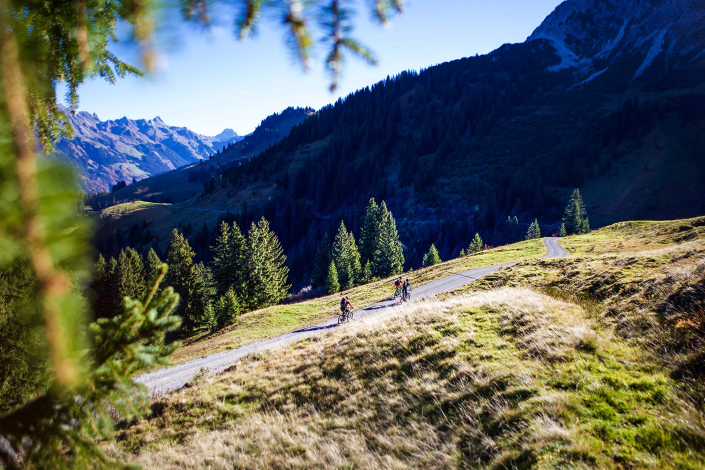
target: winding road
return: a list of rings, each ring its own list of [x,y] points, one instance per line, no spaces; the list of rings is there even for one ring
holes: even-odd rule
[[[282,347],[324,332],[338,326],[337,316],[324,322],[274,337],[262,340],[234,349],[221,352],[144,374],[134,380],[147,386],[152,394],[157,395],[181,388],[202,370],[214,373],[224,370],[249,354]],[[449,275],[445,277],[416,287],[413,291],[413,300],[417,301],[456,289],[494,272],[517,264],[517,261],[467,271]],[[380,314],[395,306],[399,306],[399,301],[388,299],[356,312],[354,318],[361,318]],[[544,242],[549,252],[541,258],[558,258],[568,256],[567,252],[558,242],[558,238],[545,238]]]

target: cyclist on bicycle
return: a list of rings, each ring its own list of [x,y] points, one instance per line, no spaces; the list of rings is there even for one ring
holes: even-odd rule
[[[402,281],[402,277],[400,276],[395,282],[395,297],[399,296],[400,295],[403,282]]]
[[[353,311],[353,307],[349,300],[348,296],[343,296],[341,300],[340,307],[341,313],[345,313],[348,308],[349,307]]]
[[[410,287],[410,283],[408,278],[403,282],[402,287],[402,298],[406,299],[408,296]]]

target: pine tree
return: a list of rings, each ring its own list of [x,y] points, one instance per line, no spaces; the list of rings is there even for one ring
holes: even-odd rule
[[[230,288],[221,296],[218,299],[215,303],[213,308],[215,315],[215,320],[216,328],[220,329],[226,326],[234,323],[241,312],[241,308],[236,295],[234,289]]]
[[[589,218],[586,217],[583,221],[582,226],[581,232],[582,234],[586,234],[590,232],[590,227]]]
[[[217,325],[216,313],[212,302],[205,305],[201,315],[199,319],[199,327],[206,330],[211,330],[216,329]]]
[[[383,201],[380,207],[380,216],[382,221],[375,252],[373,258],[373,274],[378,277],[382,278],[398,274],[403,272],[404,260],[403,249],[396,227],[396,223],[391,212],[387,209],[386,205]]]
[[[477,253],[482,251],[484,247],[484,243],[480,236],[479,237],[479,233],[476,233],[472,241],[469,246],[468,251],[469,254],[472,254]]]
[[[360,255],[357,248],[353,234],[348,232],[343,221],[340,225],[332,246],[331,255],[331,260],[335,263],[340,284],[343,290],[351,288],[356,282],[360,276],[361,269],[360,262]]]
[[[324,233],[317,250],[314,266],[314,270],[312,278],[312,287],[316,288],[325,287],[329,267],[331,259],[331,247],[328,235]]]
[[[168,250],[167,259],[169,270],[167,277],[167,283],[171,285],[181,296],[181,301],[178,306],[176,312],[183,320],[182,325],[183,332],[187,334],[191,333],[195,327],[199,325],[201,316],[204,311],[195,311],[194,306],[197,302],[194,296],[198,281],[195,266],[192,259],[195,255],[188,242],[184,237],[177,229],[173,229]]]
[[[287,295],[290,287],[286,284],[288,275],[288,268],[285,264],[286,258],[278,238],[270,229],[269,223],[263,218],[256,224],[252,223],[247,239],[246,279],[242,302],[248,310],[263,308],[277,303]]]
[[[120,252],[117,264],[116,281],[117,284],[113,287],[117,289],[119,298],[128,297],[137,299],[142,297],[146,289],[144,264],[140,255],[133,249],[129,247]]]
[[[467,256],[465,249],[464,248],[462,249],[461,250],[459,254],[459,258],[461,258]]]
[[[351,269],[353,278],[352,279],[351,286],[361,283],[361,280],[364,274],[361,263],[361,257],[353,234],[351,230],[348,234],[349,262]]]
[[[381,211],[373,197],[368,201],[363,228],[360,235],[360,251],[361,263],[365,263],[373,259],[375,251],[377,250],[382,219],[381,218]]]
[[[109,318],[119,313],[120,297],[115,288],[117,282],[115,276],[117,267],[117,263],[113,257],[107,262],[101,253],[96,263],[93,279],[91,286],[94,293],[93,300],[93,310],[96,318]]]
[[[148,284],[150,280],[154,278],[158,272],[162,263],[162,262],[153,247],[149,249],[145,262],[145,283]]]
[[[191,314],[195,321],[196,326],[202,328],[213,328],[215,325],[215,317],[211,307],[212,301],[216,293],[212,274],[209,268],[202,263],[198,263],[193,266],[193,271],[191,288],[190,292],[189,307]]]
[[[365,284],[371,282],[373,278],[372,269],[372,263],[369,261],[367,261],[364,266],[361,277],[360,282],[361,284]]]
[[[584,220],[587,216],[586,210],[579,189],[575,189],[572,194],[568,204],[564,212],[563,221],[565,225],[567,234],[570,235],[585,233],[587,233],[583,231],[585,227]]]
[[[541,238],[541,230],[539,225],[537,219],[535,219],[530,226],[527,232],[526,236],[526,240],[535,239]]]
[[[423,258],[423,266],[426,267],[432,266],[441,263],[442,261],[434,244],[431,244],[429,251]]]
[[[565,223],[562,223],[560,227],[559,234],[560,237],[564,237],[567,236],[566,228]]]
[[[219,296],[221,296],[231,288],[235,290],[236,295],[241,298],[244,293],[246,259],[247,243],[238,226],[234,221],[231,226],[225,222],[221,222],[219,229],[219,234],[216,240],[216,244],[212,247],[213,257],[211,264],[215,285]]]
[[[337,293],[341,290],[338,278],[338,275],[335,263],[331,260],[329,267],[326,280],[325,287],[326,293],[331,294]]]

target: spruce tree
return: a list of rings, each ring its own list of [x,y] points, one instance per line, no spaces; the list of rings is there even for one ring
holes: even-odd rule
[[[567,235],[571,235],[584,233],[585,226],[584,221],[587,217],[585,206],[580,193],[579,189],[575,189],[573,192],[564,212],[563,221],[565,225]]]
[[[435,244],[431,244],[429,251],[423,258],[423,266],[426,267],[432,266],[441,263],[442,261],[436,248]]]
[[[340,225],[332,246],[331,255],[331,260],[335,263],[340,284],[343,290],[351,288],[356,282],[361,275],[360,256],[353,234],[348,232],[343,221]]]
[[[566,228],[565,223],[562,223],[560,227],[559,234],[560,237],[564,237],[567,236]]]
[[[378,245],[381,225],[382,221],[380,208],[376,203],[373,197],[368,202],[363,227],[360,236],[360,258],[362,264],[372,260]]]
[[[316,254],[312,279],[312,287],[316,288],[325,287],[329,267],[331,259],[331,245],[327,233],[324,234],[319,244]]]
[[[590,227],[589,218],[586,217],[583,221],[582,226],[581,232],[582,234],[586,234],[590,232]]]
[[[195,266],[193,262],[194,253],[188,242],[184,237],[177,229],[173,229],[170,240],[167,257],[167,262],[169,269],[167,276],[167,283],[172,286],[174,290],[180,294],[181,300],[175,313],[182,318],[182,331],[186,334],[191,333],[195,327],[199,325],[202,311],[195,311],[193,307],[195,302],[194,293],[197,281],[196,276]]]
[[[476,233],[472,241],[469,246],[468,251],[469,254],[472,254],[477,253],[482,251],[484,247],[484,243],[480,236],[479,237],[479,233]]]
[[[117,290],[120,299],[127,297],[138,299],[142,297],[146,289],[144,264],[141,257],[137,251],[129,247],[120,252],[117,264],[116,285],[114,286]]]
[[[349,260],[353,278],[351,283],[351,287],[360,283],[364,275],[361,263],[361,257],[353,234],[351,230],[348,234]]]
[[[241,308],[236,295],[234,289],[230,288],[221,296],[218,299],[214,304],[213,311],[214,309],[216,328],[220,329],[226,326],[234,323],[241,312]]]
[[[527,232],[526,236],[526,240],[535,239],[541,238],[541,230],[539,225],[537,219],[535,219],[530,226]]]
[[[213,328],[215,325],[215,319],[211,304],[216,292],[212,274],[209,268],[202,263],[197,263],[193,267],[192,283],[190,287],[190,292],[189,307],[190,313],[195,322],[195,327],[206,328]]]
[[[287,295],[290,287],[287,283],[288,269],[286,265],[286,257],[283,253],[283,249],[276,235],[270,231],[269,224],[264,217],[256,224],[252,223],[247,239],[246,278],[242,300],[248,311],[274,305]]]
[[[238,226],[234,221],[231,226],[225,222],[221,222],[219,229],[219,233],[215,245],[211,248],[213,253],[213,259],[211,263],[211,267],[218,295],[221,296],[232,287],[239,298],[244,294],[247,243]]]
[[[459,258],[461,258],[467,256],[465,249],[463,247],[459,253]]]
[[[372,281],[373,277],[372,270],[372,265],[371,261],[367,261],[364,266],[361,277],[360,282],[362,284],[368,283]]]
[[[96,318],[109,318],[119,313],[119,303],[120,297],[116,290],[117,281],[115,277],[117,264],[113,257],[108,263],[101,254],[96,262],[94,274],[91,286],[94,294],[92,303],[94,314]]]
[[[331,260],[329,267],[326,279],[325,288],[327,294],[333,294],[338,292],[341,290],[338,277],[338,274],[335,263]]]
[[[376,249],[373,258],[373,274],[378,277],[382,278],[398,274],[403,272],[404,260],[403,249],[396,227],[396,223],[391,212],[387,209],[386,205],[383,201],[380,207],[380,216],[382,221]]]
[[[205,306],[200,316],[198,325],[201,329],[210,330],[216,329],[217,325],[216,313],[215,313],[213,304],[208,302]]]
[[[154,278],[158,272],[162,263],[162,262],[153,247],[149,249],[145,262],[145,281],[147,285],[150,280]]]

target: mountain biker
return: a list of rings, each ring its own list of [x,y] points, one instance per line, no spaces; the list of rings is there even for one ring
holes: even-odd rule
[[[400,295],[403,282],[402,281],[402,277],[400,276],[395,282],[395,297]]]
[[[402,301],[408,300],[409,294],[410,283],[408,277],[402,284]]]
[[[347,296],[343,296],[341,300],[340,307],[341,312],[344,313],[348,307],[352,310],[353,308],[352,304],[350,302],[348,297]]]

